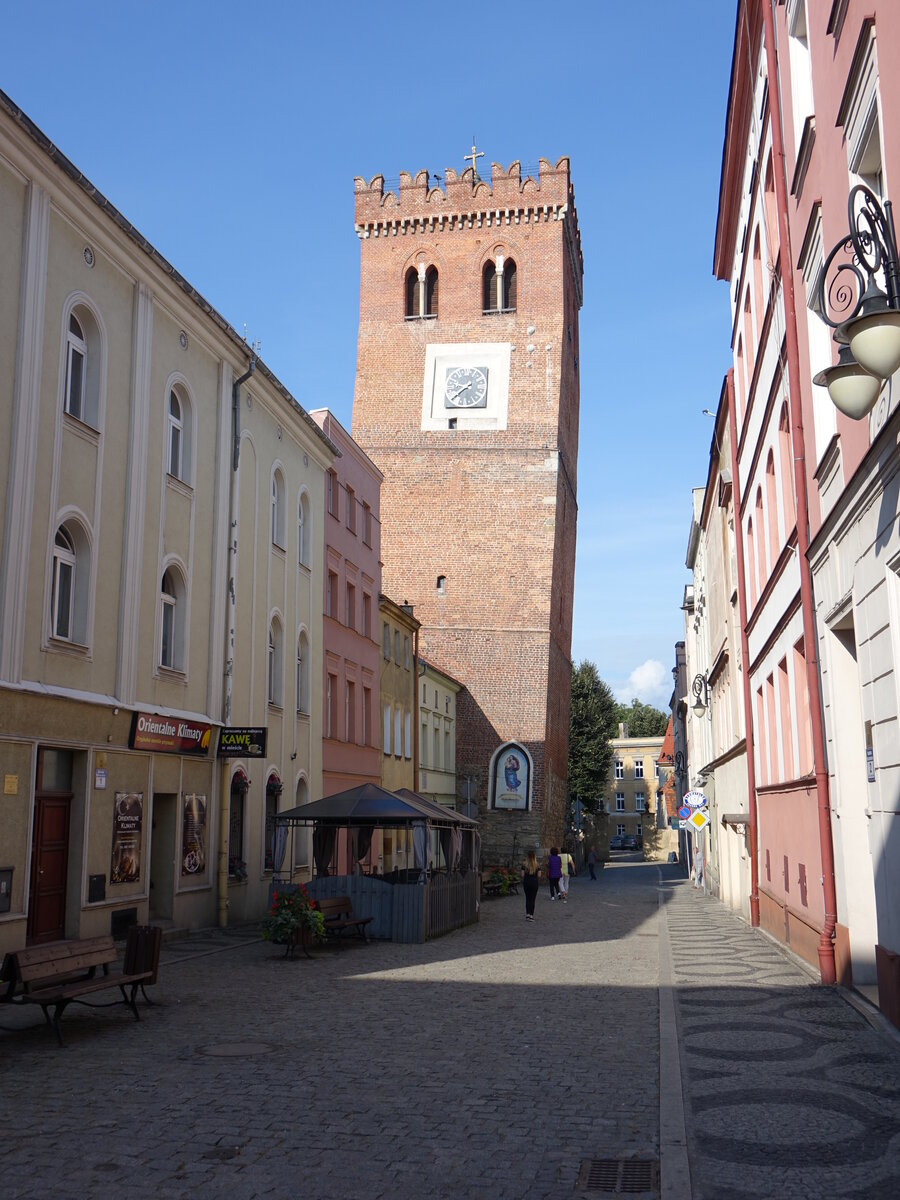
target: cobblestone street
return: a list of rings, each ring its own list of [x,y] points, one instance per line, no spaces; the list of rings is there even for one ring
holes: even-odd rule
[[[627,863],[604,870],[597,882],[576,878],[567,905],[540,895],[535,924],[525,922],[522,897],[485,902],[479,924],[423,946],[349,944],[292,961],[245,933],[212,933],[165,946],[156,1000],[136,1025],[125,1011],[67,1010],[63,1051],[34,1011],[0,1009],[2,1058],[4,1139],[0,1153],[5,1195],[17,1197],[319,1197],[467,1197],[492,1199],[573,1196],[584,1160],[661,1157],[663,1193],[667,1197],[895,1196],[900,1185],[900,1058],[894,1040],[875,1029],[837,993],[823,991],[763,938],[666,869]],[[687,1155],[675,1132],[683,1115]]]

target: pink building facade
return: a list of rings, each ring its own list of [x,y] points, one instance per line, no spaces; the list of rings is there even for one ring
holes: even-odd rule
[[[842,413],[814,378],[838,359],[829,324],[829,250],[848,235],[848,196],[863,183],[882,204],[900,184],[900,78],[891,68],[900,50],[900,5],[883,0],[785,1],[738,0],[713,271],[730,286],[734,364],[724,398],[734,432],[736,492],[740,497],[736,530],[743,552],[742,632],[746,640],[746,718],[749,737],[751,917],[821,969],[822,979],[859,987],[900,1025],[900,543],[897,471],[900,413],[892,379],[885,380],[870,412],[855,420]]]
[[[381,783],[379,668],[379,599],[381,588],[380,533],[380,490],[383,476],[330,411],[322,408],[309,414],[342,454],[325,477],[325,540],[323,727],[323,795],[327,796],[366,783]]]

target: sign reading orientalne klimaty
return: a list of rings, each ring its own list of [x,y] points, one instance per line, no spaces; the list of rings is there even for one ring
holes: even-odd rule
[[[217,753],[219,757],[233,758],[238,757],[264,757],[266,752],[267,738],[267,727],[223,727],[220,733]]]
[[[128,746],[134,749],[166,753],[204,756],[208,754],[211,732],[211,725],[181,718],[141,712],[134,712]]]

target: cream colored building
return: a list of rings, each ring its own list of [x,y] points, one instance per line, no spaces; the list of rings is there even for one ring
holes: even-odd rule
[[[248,345],[7,98],[0,92],[0,432],[7,453],[0,454],[0,775],[0,951],[51,939],[118,931],[135,919],[195,927],[262,914],[275,856],[272,812],[318,793],[321,780],[321,677],[323,479],[334,448],[261,361],[239,390],[233,386],[252,361]],[[261,757],[215,758],[221,725],[265,728],[268,743]]]
[[[423,660],[420,665],[419,696],[419,793],[441,804],[455,809],[458,797],[456,768],[456,706],[461,684],[450,676]]]
[[[402,787],[416,791],[415,707],[417,659],[417,637],[420,624],[413,614],[411,606],[400,605],[382,594],[379,600],[379,614],[381,626],[381,658],[379,691],[382,716],[382,757],[381,784],[387,791],[395,791]]]
[[[657,785],[656,765],[664,741],[663,737],[628,737],[626,726],[619,724],[619,737],[609,741],[613,752],[613,763],[604,796],[604,806],[610,817],[609,826],[610,836],[635,836],[643,840],[648,849],[656,828]]]

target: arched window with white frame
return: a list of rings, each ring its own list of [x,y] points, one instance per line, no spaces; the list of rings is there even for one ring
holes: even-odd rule
[[[297,712],[306,715],[310,714],[310,690],[309,686],[310,674],[310,648],[308,636],[305,631],[301,631],[298,638],[297,649],[296,678]]]
[[[54,535],[50,567],[49,634],[52,639],[84,646],[88,644],[88,613],[91,572],[91,551],[88,537],[79,520],[69,517],[58,525]]]
[[[182,377],[175,375],[170,378],[166,388],[165,413],[165,444],[164,451],[167,475],[188,485],[192,484],[193,440],[193,407],[186,383]]]
[[[269,626],[267,668],[267,700],[270,705],[281,707],[283,702],[283,640],[281,624],[278,618],[273,618]]]
[[[183,478],[182,472],[184,423],[182,405],[177,393],[174,388],[170,391],[168,411],[168,474],[179,479]]]
[[[79,420],[85,420],[85,394],[86,390],[87,340],[83,326],[74,311],[70,314],[66,345],[65,409],[67,413]]]
[[[307,567],[311,566],[311,557],[310,553],[311,543],[310,508],[308,493],[304,490],[300,494],[298,502],[298,564]]]
[[[160,626],[159,663],[161,668],[174,671],[184,671],[185,624],[186,606],[186,591],[183,578],[178,568],[170,564],[163,572],[160,588]]]
[[[285,544],[284,482],[280,469],[275,468],[272,475],[271,500],[271,539],[273,544],[283,549]]]

